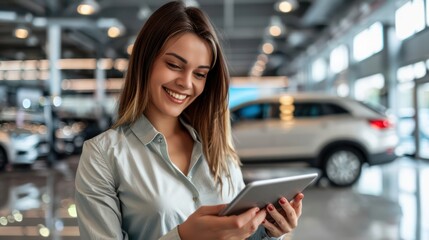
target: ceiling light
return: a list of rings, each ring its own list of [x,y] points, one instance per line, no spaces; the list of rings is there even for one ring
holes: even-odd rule
[[[129,54],[127,55],[131,55],[132,54],[133,46],[134,48],[134,43],[136,40],[136,36],[132,36],[134,37],[130,37],[127,44],[126,51]]]
[[[263,44],[262,49],[263,53],[264,53],[268,55],[274,52],[274,45],[272,43],[268,42],[267,42]]]
[[[129,55],[133,54],[132,53],[132,49],[133,51],[134,44],[130,44],[128,45],[126,50]]]
[[[269,31],[271,35],[276,37],[281,35],[282,31],[280,27],[275,25],[274,26],[270,26]]]
[[[270,19],[270,25],[268,28],[268,34],[274,37],[278,37],[285,34],[286,30],[286,28],[283,23],[280,17],[278,16],[272,16]]]
[[[21,26],[18,27],[14,29],[14,34],[16,38],[24,39],[28,37],[29,35],[29,29],[25,27]]]
[[[280,0],[276,2],[275,7],[276,10],[281,12],[286,13],[290,12],[298,8],[299,6],[298,1],[296,0]]]
[[[111,26],[113,27],[109,27],[107,33],[110,38],[115,38],[119,37],[122,33],[121,29],[120,28],[116,26]]]
[[[268,59],[267,55],[263,54],[259,54],[257,57],[258,61],[260,60],[266,63],[268,60]]]
[[[94,14],[98,12],[100,8],[99,4],[94,0],[84,0],[78,5],[77,10],[77,12],[82,15],[90,15]]]

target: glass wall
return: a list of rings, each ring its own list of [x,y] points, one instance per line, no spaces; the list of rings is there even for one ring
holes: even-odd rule
[[[429,159],[429,82],[424,84],[418,85],[417,93],[418,99],[417,98],[418,104],[418,121],[419,130],[418,128],[419,136],[419,156],[423,158]]]
[[[381,95],[385,84],[385,80],[383,75],[381,74],[377,74],[359,79],[356,80],[355,85],[354,94],[356,99],[359,100],[377,105],[381,105]]]

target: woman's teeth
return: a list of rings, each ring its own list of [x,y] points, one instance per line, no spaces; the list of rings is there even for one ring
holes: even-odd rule
[[[188,96],[186,95],[180,94],[172,91],[166,88],[164,88],[169,95],[174,98],[179,100],[183,100]]]

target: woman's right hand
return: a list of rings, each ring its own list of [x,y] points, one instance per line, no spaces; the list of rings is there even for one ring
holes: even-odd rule
[[[218,216],[219,212],[226,207],[225,203],[220,205],[208,206],[203,206],[198,209],[191,215],[190,215],[186,221],[179,225],[178,230],[181,240],[205,239],[209,240],[214,239],[218,240],[221,239],[245,239],[252,235],[258,228],[266,216],[266,211],[253,208],[239,215],[229,216]]]

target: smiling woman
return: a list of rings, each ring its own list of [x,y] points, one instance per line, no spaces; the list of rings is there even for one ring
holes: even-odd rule
[[[269,204],[266,209],[252,208],[239,215],[226,217],[219,216],[219,212],[227,205],[244,186],[238,158],[231,143],[228,107],[228,97],[229,75],[220,45],[213,27],[204,13],[197,8],[184,6],[183,2],[175,1],[166,4],[153,13],[141,30],[135,42],[123,88],[119,101],[118,120],[111,129],[85,142],[76,177],[76,204],[81,235],[83,239],[243,239],[276,239],[295,228],[301,213],[303,195],[299,194],[290,202],[283,198],[279,199],[281,210]],[[276,220],[272,223],[264,220],[268,214]]]
[[[151,95],[149,105],[145,112],[146,117],[153,123],[161,123],[162,120],[170,117],[177,118],[202,92],[205,85],[207,73],[209,72],[212,58],[211,49],[208,43],[195,34],[191,33],[184,33],[176,36],[167,41],[161,53],[154,61],[152,73],[149,80],[149,87]],[[161,126],[155,126],[156,128]]]

